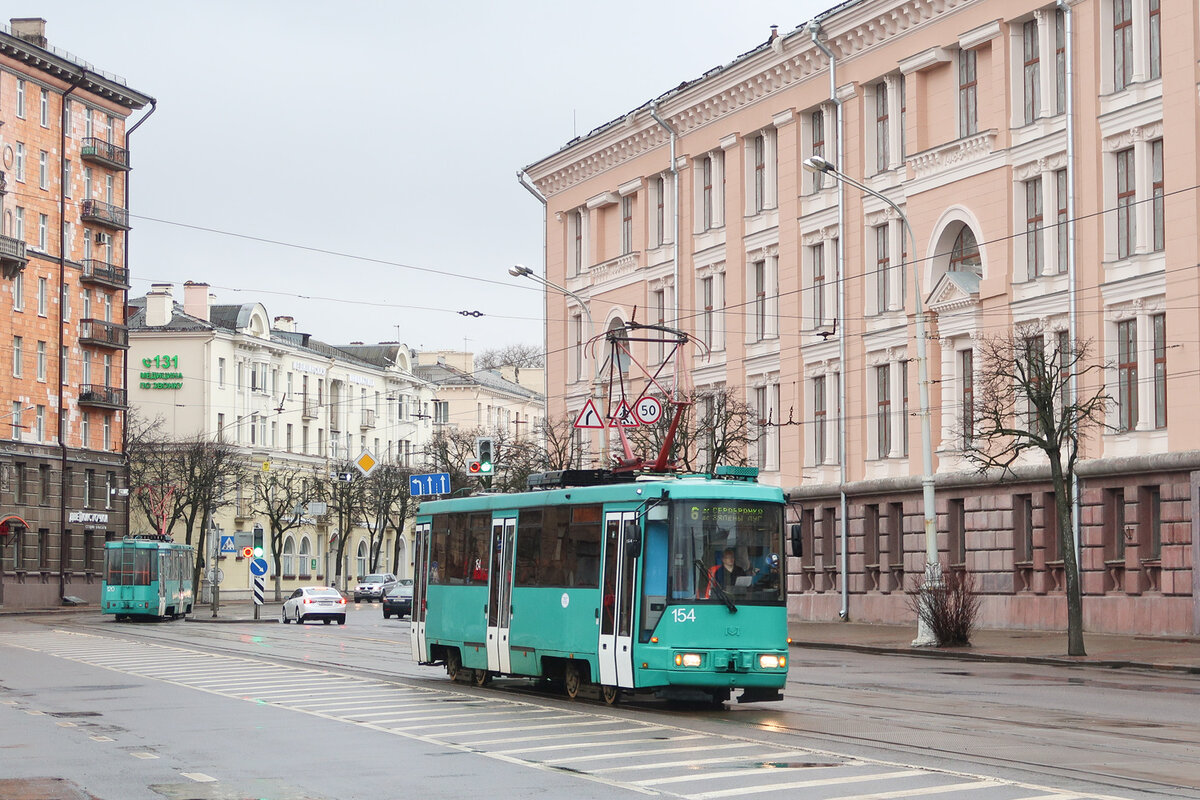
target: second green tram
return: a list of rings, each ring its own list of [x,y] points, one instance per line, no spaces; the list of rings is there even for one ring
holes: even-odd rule
[[[115,615],[117,621],[139,618],[162,619],[175,619],[191,612],[193,607],[192,576],[195,560],[195,547],[178,543],[165,536],[150,534],[106,542],[101,604],[102,613]]]
[[[654,476],[584,485],[565,485],[533,491],[422,502],[416,520],[416,566],[412,620],[413,651],[420,664],[443,664],[452,678],[468,677],[481,685],[495,675],[524,676],[559,681],[570,698],[590,684],[610,704],[624,693],[653,693],[661,697],[723,702],[739,689],[738,702],[777,700],[786,681],[788,651],[784,564],[784,497],[781,489],[757,484],[752,477]]]

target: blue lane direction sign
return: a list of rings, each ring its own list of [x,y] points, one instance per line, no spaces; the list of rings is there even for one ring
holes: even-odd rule
[[[232,535],[220,535],[220,554],[233,554],[237,552],[235,537]]]
[[[253,575],[258,576],[262,576],[266,574],[268,570],[268,562],[263,558],[253,558],[250,563],[250,569]]]
[[[447,494],[451,492],[450,476],[448,472],[414,475],[410,476],[410,495],[414,496]]]

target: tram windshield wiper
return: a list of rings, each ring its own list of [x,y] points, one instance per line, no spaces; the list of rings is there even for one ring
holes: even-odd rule
[[[726,590],[716,581],[715,576],[708,571],[700,559],[696,559],[694,563],[701,576],[706,580],[710,589],[715,589],[718,595],[727,606],[731,613],[737,613],[738,609],[732,598]]]

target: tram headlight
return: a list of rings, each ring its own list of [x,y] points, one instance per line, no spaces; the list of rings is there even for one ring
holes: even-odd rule
[[[769,654],[764,654],[759,656],[759,666],[763,669],[774,669],[786,667],[786,656],[773,655]]]
[[[690,667],[697,668],[701,666],[702,660],[701,654],[697,653],[676,653],[675,658],[675,662],[676,666]]]

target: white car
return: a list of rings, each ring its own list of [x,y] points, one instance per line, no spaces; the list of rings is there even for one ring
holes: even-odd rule
[[[388,573],[377,573],[361,577],[354,591],[354,601],[358,602],[364,599],[368,601],[381,600],[387,592],[396,585],[397,580],[394,574]]]
[[[285,624],[294,621],[300,624],[311,619],[321,619],[326,625],[336,620],[339,625],[344,625],[346,620],[346,600],[337,589],[323,586],[303,587],[295,590],[284,603],[281,612],[281,622]]]

